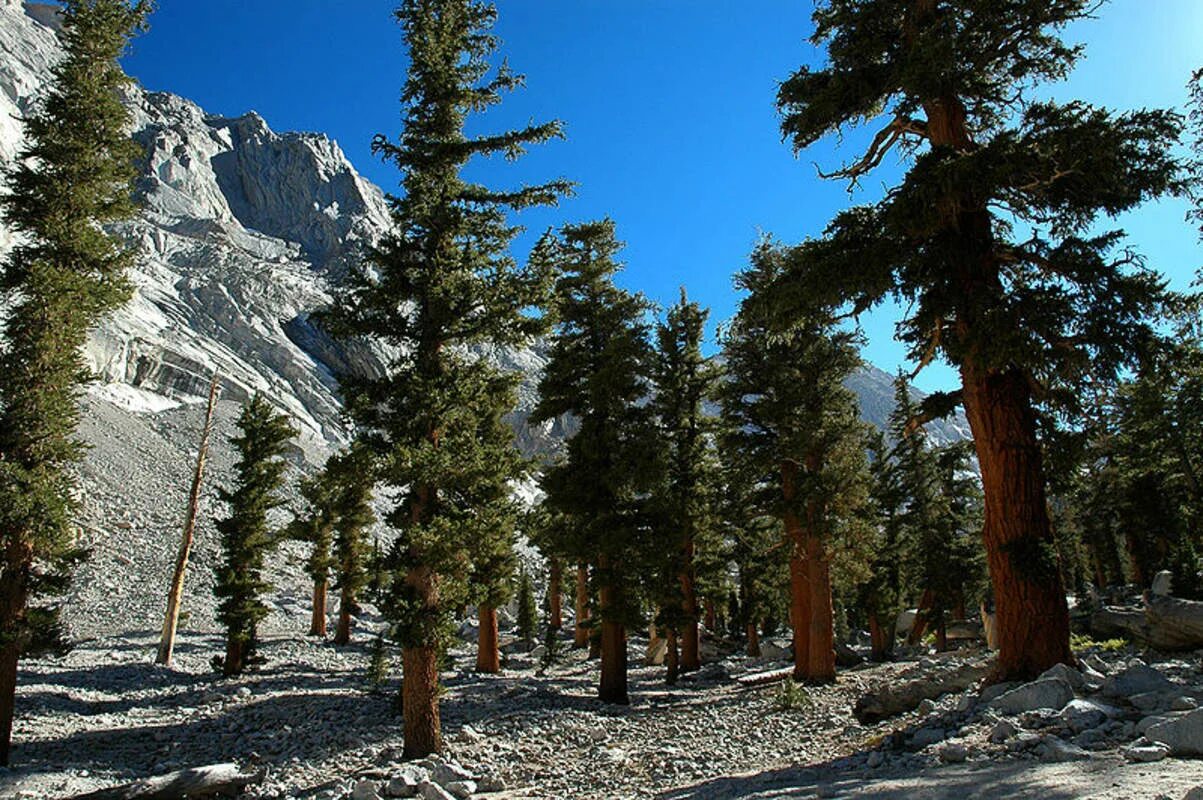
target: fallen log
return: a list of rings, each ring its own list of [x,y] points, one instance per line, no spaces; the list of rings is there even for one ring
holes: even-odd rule
[[[209,797],[216,795],[234,796],[242,791],[246,786],[263,781],[264,772],[242,772],[236,763],[223,763],[185,769],[79,795],[73,796],[67,800],[176,800]]]
[[[753,687],[782,681],[794,674],[794,666],[787,667],[754,673],[737,678],[737,683],[745,687]]]
[[[897,687],[884,685],[858,698],[853,709],[854,716],[863,724],[871,724],[914,709],[924,700],[933,700],[944,694],[962,691],[972,686],[988,674],[990,667],[989,661],[965,664],[909,681]]]
[[[1174,651],[1193,650],[1203,647],[1203,602],[1188,600],[1159,594],[1145,593],[1143,610],[1102,608],[1091,616],[1091,631],[1096,636],[1106,638],[1120,636],[1133,639],[1160,651]]]

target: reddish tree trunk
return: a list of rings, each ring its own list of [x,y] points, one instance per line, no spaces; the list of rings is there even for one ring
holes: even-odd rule
[[[707,598],[704,605],[705,626],[710,635],[714,636],[716,632],[717,624],[715,605],[713,599]]]
[[[810,598],[810,627],[808,660],[804,677],[810,683],[826,683],[835,681],[834,620],[830,574],[830,564],[821,538],[816,535],[807,535],[807,579]]]
[[[890,654],[892,637],[887,634],[888,629],[892,635],[891,626],[882,624],[876,614],[871,614],[868,618],[871,643],[871,651],[870,660],[879,663],[884,662]]]
[[[355,606],[355,598],[349,587],[344,586],[340,593],[339,614],[335,637],[333,641],[335,645],[342,646],[349,643],[350,637],[352,610]]]
[[[1032,679],[1057,663],[1076,663],[1069,645],[1068,609],[1048,516],[1041,456],[1027,384],[1016,371],[981,373],[969,367],[962,367],[965,408],[974,436],[981,472],[985,503],[983,536],[994,590],[999,653],[996,680]]]
[[[686,569],[681,573],[682,599],[684,621],[681,632],[680,670],[684,672],[694,671],[700,668],[700,652],[698,622],[698,606],[695,585],[693,565],[694,545],[691,537],[686,543]]]
[[[679,674],[681,670],[681,662],[678,650],[678,639],[676,631],[670,628],[667,633],[666,668],[667,668],[666,681],[670,686],[677,682]]]
[[[432,646],[402,648],[403,679],[402,696],[404,721],[403,736],[404,745],[403,758],[407,760],[422,758],[442,751],[441,729],[438,694],[438,684],[437,649]]]
[[[8,637],[7,643],[0,647],[0,765],[6,766],[10,763],[11,740],[15,710],[15,695],[17,683],[18,665],[22,647],[22,631],[26,618],[26,610],[33,559],[33,546],[19,534],[14,534],[5,550],[3,567],[0,571],[0,632]]]
[[[0,765],[6,766],[10,765],[11,739],[15,708],[15,696],[20,648],[15,642],[0,648]]]
[[[549,569],[548,602],[549,606],[549,626],[554,630],[559,631],[562,627],[562,563],[559,558],[550,558]]]
[[[223,675],[228,676],[236,676],[241,674],[245,666],[245,660],[247,647],[245,642],[232,638],[227,638],[226,651],[225,657],[223,663]]]
[[[590,626],[585,625],[589,617],[588,566],[584,562],[577,565],[576,578],[574,647],[581,648],[589,646],[590,640]]]
[[[476,663],[476,671],[484,673],[500,673],[500,660],[497,609],[486,605],[481,605],[478,610],[479,624],[478,647]]]
[[[934,600],[934,596],[932,590],[925,590],[919,602],[912,627],[907,637],[907,644],[915,645],[920,643],[927,629],[928,619]]]
[[[796,482],[798,466],[795,462],[782,462],[782,489],[786,507],[783,517],[786,536],[790,546],[790,591],[791,595],[790,620],[793,638],[794,660],[794,679],[803,681],[809,669],[811,641],[812,593],[810,589],[807,560],[807,543],[802,523],[792,505],[796,498]]]
[[[599,691],[599,699],[604,702],[620,704],[629,704],[627,682],[627,647],[625,627],[612,619],[622,605],[619,589],[612,585],[600,586],[599,597],[601,625],[600,648],[601,663]],[[599,569],[604,573],[609,565],[604,558],[599,560]]]
[[[311,623],[309,635],[325,637],[327,632],[327,621],[326,610],[328,582],[323,580],[314,583]]]
[[[758,627],[755,621],[749,621],[746,626],[746,636],[747,640],[746,647],[746,655],[750,657],[759,657],[761,654],[760,641]]]

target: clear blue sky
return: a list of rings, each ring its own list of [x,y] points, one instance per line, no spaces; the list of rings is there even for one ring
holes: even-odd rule
[[[563,175],[580,183],[579,195],[555,210],[524,213],[518,220],[533,233],[562,222],[612,216],[626,245],[623,283],[664,304],[674,301],[679,284],[712,309],[712,322],[729,317],[738,301],[730,282],[761,231],[791,242],[820,232],[834,212],[850,201],[843,185],[817,179],[813,163],[830,166],[853,154],[826,142],[796,159],[780,138],[773,101],[777,83],[799,64],[819,58],[807,41],[811,3],[785,0],[499,0],[501,52],[528,83],[482,121],[481,131],[557,116],[567,124],[568,140],[539,147],[517,164],[486,162],[473,168],[473,176],[497,187]],[[388,191],[397,189],[397,173],[373,159],[367,146],[375,132],[396,133],[405,59],[390,0],[161,0],[149,33],[137,41],[125,66],[148,89],[172,91],[195,101],[211,113],[233,116],[256,109],[275,130],[321,131],[336,139],[360,171]],[[1117,108],[1181,106],[1189,73],[1203,64],[1203,3],[1198,0],[1112,0],[1096,19],[1074,26],[1068,36],[1089,45],[1086,58],[1068,83],[1051,91],[1060,99],[1077,98]],[[1167,201],[1121,220],[1139,251],[1183,289],[1202,260],[1182,203]],[[892,338],[896,308],[882,307],[865,320],[868,360],[892,372],[904,354]],[[933,366],[916,383],[927,389],[947,387],[956,378],[947,367]],[[897,164],[887,164],[858,197],[869,200],[897,174]]]

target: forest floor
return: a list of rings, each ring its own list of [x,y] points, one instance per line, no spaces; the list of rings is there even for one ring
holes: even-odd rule
[[[631,666],[631,706],[607,707],[594,700],[596,665],[572,651],[542,676],[530,655],[510,655],[501,676],[470,674],[471,650],[466,643],[453,652],[442,708],[448,755],[472,774],[506,790],[480,797],[699,800],[746,798],[917,798],[943,800],[982,798],[1180,800],[1203,781],[1203,761],[1171,758],[1152,763],[1128,763],[1120,753],[1141,713],[1131,709],[1102,727],[1089,751],[1060,745],[1046,758],[1054,728],[1034,717],[1017,722],[1022,731],[1008,743],[990,743],[995,718],[970,710],[974,693],[949,694],[917,711],[864,727],[851,716],[852,703],[866,689],[915,677],[936,664],[933,658],[845,669],[836,685],[810,690],[790,709],[781,708],[779,686],[744,688],[733,676],[774,663],[746,664],[740,655],[712,664],[673,687],[664,686],[662,668]],[[257,798],[344,798],[362,778],[386,778],[400,763],[401,737],[392,702],[397,680],[375,693],[364,683],[370,648],[362,643],[343,648],[303,637],[271,636],[262,644],[263,666],[236,679],[220,678],[208,663],[221,647],[218,636],[184,635],[173,669],[152,665],[155,637],[150,632],[83,642],[66,656],[26,661],[21,672],[13,768],[0,771],[0,798],[57,798],[175,769],[229,761],[266,771],[268,777],[245,796]],[[1178,695],[1203,697],[1194,657],[1164,665]]]

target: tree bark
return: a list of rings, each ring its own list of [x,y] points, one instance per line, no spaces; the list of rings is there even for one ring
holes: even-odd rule
[[[245,667],[247,645],[244,641],[227,636],[226,652],[223,664],[223,675],[228,677],[240,675]]]
[[[590,639],[590,626],[585,625],[589,618],[588,566],[584,563],[577,564],[576,578],[574,647],[579,648],[589,647]]]
[[[676,684],[681,670],[681,662],[678,651],[678,637],[675,629],[670,628],[667,632],[666,669],[666,680],[667,684],[672,685]]]
[[[562,562],[558,557],[552,557],[549,563],[548,603],[549,607],[549,626],[554,630],[559,631],[562,627]]]
[[[219,794],[223,796],[237,794],[248,785],[261,782],[265,776],[265,772],[243,773],[234,762],[190,768],[113,787],[73,796],[69,800],[177,800],[184,797],[197,798]]]
[[[404,647],[402,651],[403,679],[402,685],[404,760],[423,758],[442,751],[441,728],[438,692],[437,649],[433,646]]]
[[[785,510],[783,516],[786,538],[790,545],[790,560],[789,564],[791,601],[790,610],[790,621],[793,637],[795,679],[804,680],[809,668],[810,657],[811,607],[812,594],[809,585],[806,538],[801,521],[793,507],[796,496],[796,483],[798,467],[796,462],[788,461],[782,463],[781,470],[783,498],[785,502]]]
[[[808,658],[804,678],[808,683],[834,683],[836,663],[834,636],[834,621],[829,562],[822,539],[819,535],[809,534],[807,538],[807,580],[810,597],[809,646]]]
[[[682,626],[680,640],[681,649],[680,660],[680,671],[687,672],[698,670],[701,666],[698,624],[698,609],[693,566],[694,544],[691,536],[686,543],[686,569],[681,573],[682,599],[684,622]]]
[[[340,593],[338,624],[333,642],[338,646],[343,646],[348,644],[350,640],[352,612],[355,606],[355,599],[351,588],[344,583]]]
[[[704,606],[705,626],[711,637],[715,636],[717,623],[715,605],[712,598],[706,598]]]
[[[314,582],[311,624],[309,635],[325,637],[327,632],[327,621],[326,608],[328,583],[326,579]]]
[[[965,405],[980,464],[985,502],[984,538],[995,597],[998,647],[997,681],[1032,679],[1057,663],[1075,664],[1070,648],[1068,609],[1048,516],[1040,448],[1035,433],[1035,420],[1027,385],[1016,371],[984,373],[966,365],[962,370]]]
[[[606,703],[629,704],[627,680],[627,647],[625,627],[613,619],[621,605],[620,589],[613,585],[604,585],[599,588],[601,627],[600,648],[601,662],[599,692],[599,699]],[[599,570],[607,571],[609,565],[603,557],[599,562]]]
[[[925,590],[917,606],[915,618],[907,637],[907,644],[915,645],[921,642],[926,632],[930,610],[934,602],[934,596],[932,590]]]
[[[886,661],[891,650],[892,638],[887,632],[892,633],[892,625],[883,625],[876,614],[870,614],[868,618],[871,643],[871,651],[870,660],[877,663]]]
[[[478,609],[479,627],[476,672],[495,674],[500,672],[500,663],[498,621],[496,609],[487,605],[481,605]]]
[[[215,371],[210,382],[206,415],[202,430],[200,445],[194,471],[181,541],[168,595],[164,622],[155,663],[167,666],[171,665],[187,566],[194,537],[195,525],[199,510],[201,485],[207,456],[209,439],[213,426],[213,418],[219,383],[218,375]]]
[[[749,657],[761,657],[760,639],[758,627],[755,621],[749,620],[746,625],[746,655]]]

